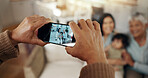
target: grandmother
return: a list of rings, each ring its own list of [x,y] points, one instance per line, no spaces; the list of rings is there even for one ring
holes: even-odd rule
[[[127,49],[127,52],[129,53],[125,53],[125,59],[128,65],[130,65],[125,69],[127,70],[126,73],[125,77],[128,78],[148,78],[148,33],[146,29],[146,25],[147,21],[146,20],[142,14],[136,13],[138,14],[133,15],[130,19],[129,21],[129,25],[130,35],[131,33],[130,38],[131,38],[130,45]]]

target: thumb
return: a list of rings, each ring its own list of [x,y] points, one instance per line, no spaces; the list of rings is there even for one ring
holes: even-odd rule
[[[37,45],[43,46],[47,44],[48,43],[46,43],[39,39],[36,40],[37,42],[36,41]]]
[[[68,54],[72,55],[73,49],[72,47],[67,47],[65,48]]]

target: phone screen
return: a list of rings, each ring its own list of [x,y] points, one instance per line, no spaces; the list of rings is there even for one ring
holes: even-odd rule
[[[69,25],[63,24],[53,23],[49,23],[41,27],[38,31],[38,37],[45,42],[46,42],[57,44],[61,44],[59,45],[63,44],[72,43],[74,38],[73,37],[73,33]]]

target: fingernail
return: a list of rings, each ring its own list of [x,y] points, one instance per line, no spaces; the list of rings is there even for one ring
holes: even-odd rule
[[[73,26],[74,22],[70,22],[69,25]]]

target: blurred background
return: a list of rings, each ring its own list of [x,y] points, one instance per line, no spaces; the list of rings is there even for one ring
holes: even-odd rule
[[[141,12],[148,21],[148,4],[147,6],[148,0],[0,0],[0,30],[1,32],[7,30],[5,29],[9,29],[11,30],[18,26],[21,21],[26,17],[29,16],[36,14],[43,16],[47,17],[45,18],[50,18],[55,22],[67,24],[69,21],[73,21],[77,22],[80,19],[90,19],[98,21],[98,20],[102,14],[103,15],[104,13],[108,13],[112,14],[115,19],[116,23],[116,29],[114,29],[118,32],[125,33],[129,32],[129,28],[128,20],[131,15],[137,12]],[[0,78],[24,78],[24,71],[23,69],[27,59],[29,57],[31,52],[34,47],[34,45],[22,44],[20,44],[21,48],[20,49],[20,55],[18,58],[8,61],[0,67]],[[39,77],[37,76],[39,75],[35,76],[33,75],[33,77],[31,75],[30,78]],[[45,78],[47,77],[43,77],[41,78]],[[50,77],[53,78],[55,77]]]
[[[76,23],[78,19],[99,19],[99,15],[100,16],[104,13],[111,13],[114,17],[116,21],[116,26],[117,31],[123,32],[127,32],[128,30],[128,20],[129,16],[136,12],[138,12],[143,13],[148,19],[148,4],[147,6],[148,0],[0,0],[0,30],[1,30],[5,27],[13,25],[18,24],[27,16],[30,16],[36,14],[44,16],[52,19],[53,21],[62,23],[66,23],[70,21],[76,21]]]

